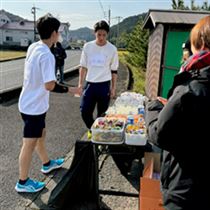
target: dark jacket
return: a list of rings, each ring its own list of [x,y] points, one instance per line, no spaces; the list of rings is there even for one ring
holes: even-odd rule
[[[61,44],[57,44],[56,47],[53,47],[52,46],[51,51],[55,57],[56,65],[56,67],[63,66],[64,64],[64,60],[65,60],[67,56],[64,48],[63,48]]]
[[[169,92],[169,96],[168,103],[163,107],[162,103],[156,100],[149,102],[146,106],[146,115],[145,119],[148,130],[148,134],[149,140],[158,146],[163,149],[163,154],[161,172],[161,184],[165,209],[170,210],[210,210],[210,178],[207,173],[210,156],[209,158],[210,151],[207,145],[210,141],[210,66],[199,71],[184,72],[175,76],[173,87]]]

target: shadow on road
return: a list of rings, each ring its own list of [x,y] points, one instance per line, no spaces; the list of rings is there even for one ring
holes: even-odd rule
[[[7,92],[0,94],[0,104],[3,106],[9,106],[14,104],[18,102],[18,100],[21,90],[21,88],[17,89]]]

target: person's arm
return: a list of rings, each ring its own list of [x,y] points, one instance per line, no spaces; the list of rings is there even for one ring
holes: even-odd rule
[[[54,70],[55,62],[55,58],[51,56],[47,55],[49,54],[44,54],[41,61],[40,60],[41,66],[41,71],[44,84],[46,90],[49,91],[60,93],[66,93],[68,92],[73,93],[77,93],[78,95],[78,88],[67,87],[59,84],[56,81]]]
[[[113,98],[116,96],[116,90],[117,76],[117,71],[112,71],[112,77],[111,86],[111,90],[110,97]]]
[[[157,99],[164,105],[166,105],[167,101],[167,99],[160,96],[158,96]]]
[[[45,83],[45,89],[49,91],[52,91],[54,89],[55,85],[55,81],[52,81]]]
[[[65,49],[63,47],[63,54],[62,58],[65,59],[67,58],[67,55]]]
[[[168,101],[166,105],[163,105],[158,99],[148,102],[146,106],[145,115],[145,119],[146,125],[148,132],[148,140],[165,150],[172,151],[176,148],[181,147],[183,143],[179,141],[179,137],[180,133],[184,133],[185,127],[182,123],[186,117],[183,112],[188,103],[188,95],[183,94],[185,93],[180,88],[175,91]],[[183,93],[181,96],[179,91]]]
[[[57,54],[58,54],[57,58],[60,60],[64,60],[67,56],[67,55],[64,48],[62,47],[57,47]]]
[[[79,77],[78,87],[79,89],[79,95],[82,95],[83,88],[83,84],[87,73],[88,68],[87,70],[87,55],[86,50],[86,46],[85,44],[81,55],[80,62]]]
[[[80,67],[79,74],[79,83],[78,81],[79,95],[81,95],[82,94],[83,86],[84,81],[86,76],[87,70],[88,69],[84,67]]]
[[[117,76],[117,72],[119,65],[119,61],[117,49],[116,48],[111,62],[111,69],[112,81],[110,93],[110,97],[113,98],[116,96],[116,90]]]
[[[45,83],[45,88],[46,90],[58,93],[66,93],[68,92],[74,94],[79,94],[79,90],[78,87],[68,87],[64,85],[61,85],[55,82],[55,81],[52,81]]]
[[[46,90],[58,93],[65,93],[70,92],[68,87],[62,86],[57,83],[55,82],[57,81],[49,81],[51,82],[46,82],[45,84],[45,88]]]

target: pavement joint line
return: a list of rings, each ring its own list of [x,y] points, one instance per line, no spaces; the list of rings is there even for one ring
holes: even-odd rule
[[[68,73],[72,71],[78,70],[80,66],[81,65],[76,65],[72,67],[64,70],[64,73]]]

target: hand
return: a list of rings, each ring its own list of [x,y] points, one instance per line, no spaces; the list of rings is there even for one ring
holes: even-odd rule
[[[156,100],[149,101],[146,106],[146,110],[149,111],[161,111],[162,110],[164,106],[162,102],[161,103],[158,99],[154,99]]]
[[[78,95],[81,96],[83,92],[83,87],[82,86],[78,86]]]
[[[157,98],[164,106],[167,102],[167,99],[166,99],[162,97],[158,96]]]
[[[110,98],[113,99],[114,99],[116,95],[116,91],[113,87],[110,91]]]
[[[77,87],[69,87],[68,90],[68,92],[74,94],[75,95],[79,95],[79,88]]]

